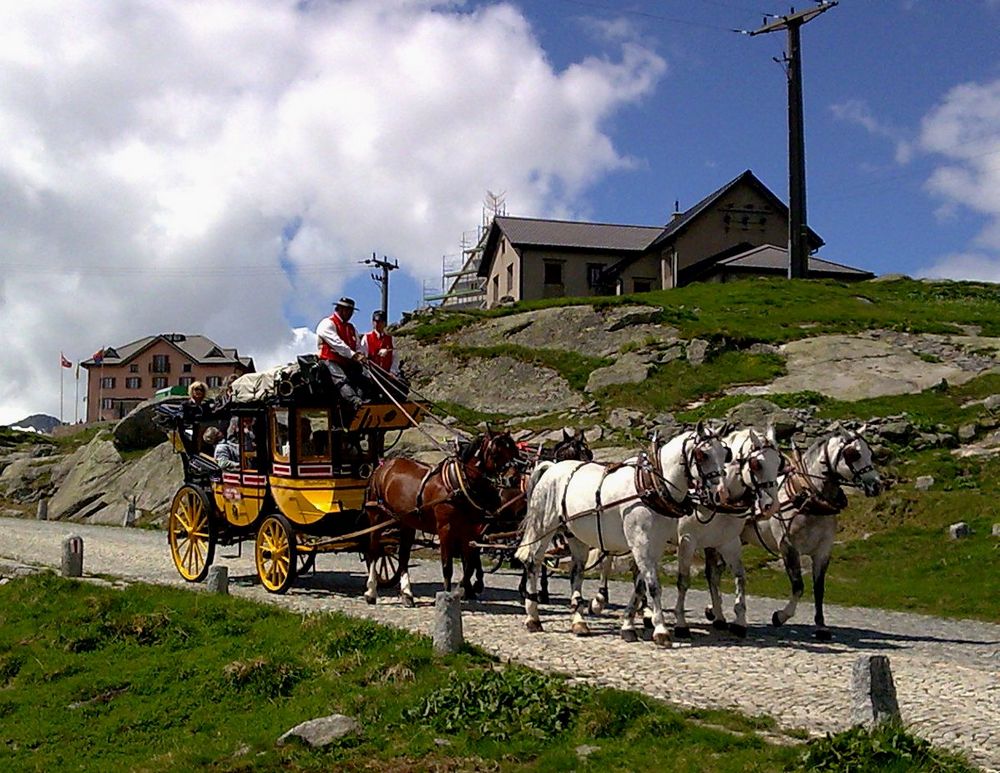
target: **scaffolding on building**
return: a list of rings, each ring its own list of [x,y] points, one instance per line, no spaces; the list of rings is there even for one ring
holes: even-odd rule
[[[433,280],[424,281],[423,298],[424,305],[436,304],[443,308],[455,310],[466,308],[486,308],[486,279],[477,275],[483,255],[484,243],[494,218],[507,214],[504,193],[496,194],[488,190],[483,203],[481,224],[475,231],[464,231],[461,241],[461,253],[442,256],[442,273],[439,287]]]

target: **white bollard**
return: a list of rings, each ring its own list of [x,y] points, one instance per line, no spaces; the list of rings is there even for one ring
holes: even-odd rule
[[[63,577],[81,577],[83,573],[83,568],[84,546],[83,539],[78,535],[69,535],[63,539],[62,552],[61,573]]]
[[[437,593],[435,599],[435,618],[432,638],[434,653],[440,655],[454,654],[460,650],[464,642],[461,613],[462,591],[449,593],[442,591]]]
[[[135,523],[136,517],[136,510],[137,496],[124,496],[127,506],[122,523],[123,527],[130,527]]]
[[[37,520],[46,521],[48,517],[48,500],[43,498],[38,501],[36,514]]]
[[[228,593],[228,569],[226,565],[213,564],[208,570],[206,581],[207,588],[210,592],[227,595]]]

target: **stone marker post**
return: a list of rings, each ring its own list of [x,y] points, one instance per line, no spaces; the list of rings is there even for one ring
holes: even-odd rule
[[[458,652],[464,642],[461,613],[461,607],[462,591],[449,593],[442,591],[437,593],[435,599],[435,617],[433,631],[433,651],[440,656]]]
[[[226,565],[213,564],[208,570],[206,581],[207,587],[210,592],[221,594],[228,594],[228,569]]]
[[[124,498],[126,502],[127,506],[124,514],[122,526],[125,527],[129,527],[134,525],[136,518],[137,506],[137,495],[130,496],[126,495]]]
[[[81,577],[83,573],[83,568],[84,546],[83,539],[78,535],[70,535],[64,538],[62,548],[61,573],[63,577]]]
[[[870,728],[876,725],[888,722],[901,722],[901,716],[888,657],[883,655],[867,655],[859,658],[854,664],[852,678],[852,723]]]
[[[37,520],[46,521],[48,517],[48,499],[43,498],[38,501],[36,514]]]

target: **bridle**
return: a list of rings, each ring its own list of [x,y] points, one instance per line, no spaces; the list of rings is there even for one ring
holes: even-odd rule
[[[830,458],[830,442],[824,443],[824,453],[823,462],[833,482],[842,485],[846,485],[856,488],[864,487],[863,476],[874,470],[874,465],[871,461],[866,465],[856,469],[845,453],[849,447],[856,451],[860,460],[861,454],[860,449],[854,448],[854,444],[864,444],[869,453],[869,459],[871,459],[871,450],[864,438],[857,432],[852,432],[844,439],[846,440],[838,449],[833,459]],[[844,477],[839,471],[839,465],[842,461],[852,475],[851,479]],[[838,437],[846,437],[842,435]]]

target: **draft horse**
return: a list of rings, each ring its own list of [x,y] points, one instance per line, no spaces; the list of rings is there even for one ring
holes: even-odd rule
[[[365,507],[372,526],[394,521],[399,527],[399,555],[401,596],[405,607],[414,605],[408,570],[409,559],[417,531],[437,535],[445,590],[452,591],[453,559],[459,555],[463,563],[462,589],[467,600],[475,597],[471,579],[477,562],[472,543],[481,532],[487,519],[500,506],[499,487],[495,479],[507,470],[517,457],[518,449],[509,432],[495,432],[488,430],[441,462],[433,466],[408,458],[394,458],[381,464],[371,476],[366,493]],[[381,554],[378,532],[373,532],[369,560],[369,572],[365,596],[367,603],[374,604],[377,598],[377,559]]]

